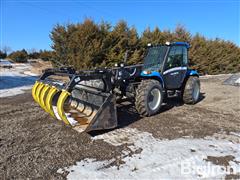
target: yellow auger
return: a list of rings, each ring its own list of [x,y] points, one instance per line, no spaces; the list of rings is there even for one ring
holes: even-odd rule
[[[82,84],[82,79],[85,83],[92,80],[88,78],[91,78],[99,80],[103,79],[103,76],[97,74],[92,74],[93,77],[81,74],[72,76],[68,82],[64,84],[58,82],[59,80],[50,79],[47,77],[54,75],[69,76],[70,73],[61,70],[57,71],[52,69],[45,71],[43,75],[36,81],[32,88],[32,94],[33,98],[40,106],[43,109],[53,117],[62,121],[67,125],[72,127],[79,132],[113,128],[117,126],[117,120],[115,102],[115,98],[110,92],[106,92],[106,89],[100,90],[95,87],[91,87],[87,85]]]

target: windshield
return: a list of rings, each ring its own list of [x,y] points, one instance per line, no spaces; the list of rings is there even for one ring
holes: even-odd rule
[[[153,71],[157,71],[162,68],[162,63],[163,65],[164,58],[166,54],[167,50],[168,47],[166,46],[158,46],[156,47],[152,47],[149,49],[148,50],[146,57],[144,59],[144,65],[143,69],[146,70]]]

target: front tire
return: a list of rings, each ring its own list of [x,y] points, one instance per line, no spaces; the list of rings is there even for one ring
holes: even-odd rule
[[[145,116],[149,116],[153,115],[157,113],[161,107],[162,102],[163,98],[163,92],[161,84],[156,80],[142,80],[136,91],[136,98],[135,105],[137,110],[140,115]]]
[[[187,81],[184,88],[183,95],[183,99],[184,103],[189,104],[194,104],[198,102],[200,94],[200,83],[199,78],[194,76],[190,76]]]

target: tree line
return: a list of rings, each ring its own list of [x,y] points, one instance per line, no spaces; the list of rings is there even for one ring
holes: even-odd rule
[[[14,51],[8,54],[7,53],[6,51],[2,50],[0,50],[0,59],[4,59],[7,58],[19,63],[24,63],[28,61],[28,59],[41,59],[45,61],[48,61],[52,59],[53,57],[53,52],[51,51],[46,50],[42,50],[36,51],[28,52],[24,49],[20,50]]]
[[[52,51],[42,51],[28,53],[25,49],[13,52],[8,55],[1,51],[0,52],[0,58],[7,57],[17,62],[24,62],[28,59],[33,59],[40,58],[44,60],[52,60],[54,65],[70,65],[79,70],[84,69],[89,69],[97,67],[110,67],[117,63],[122,62],[125,56],[125,52],[128,51],[127,64],[131,65],[134,64],[142,63],[148,42],[154,45],[161,44],[165,44],[166,41],[172,42],[181,41],[188,42],[192,45],[189,51],[189,63],[190,67],[196,69],[202,74],[237,73],[235,72],[240,72],[240,48],[232,42],[223,40],[218,38],[213,39],[209,39],[200,34],[191,34],[184,26],[178,25],[176,27],[173,31],[167,30],[162,30],[157,27],[154,29],[146,28],[140,36],[135,27],[129,27],[125,21],[120,21],[114,26],[107,22],[96,23],[90,19],[85,19],[82,23],[62,25],[58,24],[51,30],[50,37],[52,41]]]
[[[120,21],[114,26],[107,22],[96,23],[90,19],[86,19],[84,22],[75,24],[61,25],[56,25],[53,29],[50,35],[52,42],[53,56],[55,60],[65,65],[71,65],[78,69],[87,69],[97,67],[113,66],[115,63],[123,61],[125,53],[127,49],[129,53],[127,63],[132,64],[142,63],[145,51],[148,43],[155,44],[163,44],[167,41],[173,42],[178,41],[190,42],[191,46],[189,53],[190,59],[189,63],[191,67],[196,69],[202,74],[234,73],[240,71],[240,48],[234,43],[217,38],[215,39],[209,39],[199,34],[193,35],[182,26],[180,25],[176,26],[175,31],[165,30],[161,30],[157,27],[154,29],[146,28],[140,36],[135,27],[129,27],[125,21]]]

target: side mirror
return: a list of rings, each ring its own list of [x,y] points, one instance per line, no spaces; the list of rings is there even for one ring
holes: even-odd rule
[[[188,63],[188,66],[194,66],[194,63]]]
[[[188,66],[193,66],[194,64],[192,61],[192,59],[188,59]]]

